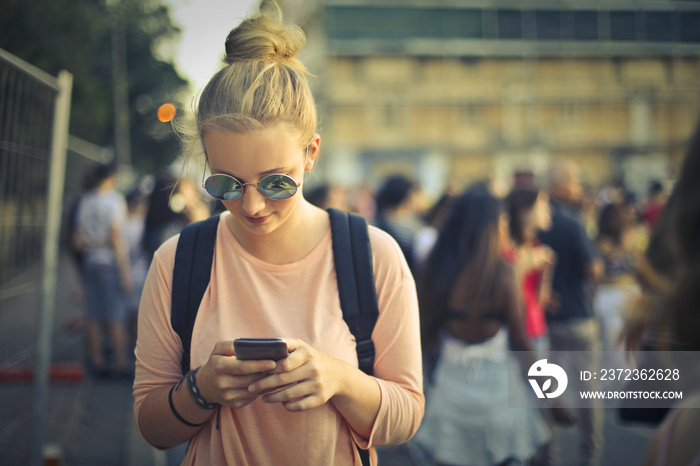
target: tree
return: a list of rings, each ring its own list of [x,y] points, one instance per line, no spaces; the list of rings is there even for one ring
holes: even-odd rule
[[[167,124],[158,122],[156,112],[160,103],[171,102],[181,109],[181,97],[189,84],[180,76],[170,58],[159,56],[162,46],[178,38],[180,31],[173,23],[169,7],[161,0],[4,0],[0,5],[0,47],[53,75],[64,68],[74,75],[70,132],[76,136],[102,146],[115,146],[115,125],[112,45],[115,28],[121,28],[125,42],[128,89],[131,159],[134,166],[142,172],[153,172],[171,163],[179,153],[179,142]]]

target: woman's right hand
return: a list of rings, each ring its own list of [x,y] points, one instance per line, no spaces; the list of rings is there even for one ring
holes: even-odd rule
[[[268,372],[276,368],[276,362],[269,360],[248,360],[244,361],[236,359],[232,341],[218,341],[215,346],[207,362],[196,374],[197,384],[201,394],[208,403],[218,403],[236,409],[244,407],[253,402],[256,398],[264,393],[251,393],[248,389],[250,384],[269,375]]]

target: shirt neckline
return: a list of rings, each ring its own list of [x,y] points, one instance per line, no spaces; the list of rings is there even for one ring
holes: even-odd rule
[[[299,270],[304,268],[318,260],[329,250],[331,243],[331,233],[330,229],[316,246],[304,257],[297,261],[284,264],[274,264],[261,260],[244,249],[238,241],[228,225],[226,218],[231,214],[227,210],[220,215],[220,226],[223,225],[222,234],[224,235],[223,239],[232,246],[238,255],[247,262],[256,268],[272,272],[286,272]]]

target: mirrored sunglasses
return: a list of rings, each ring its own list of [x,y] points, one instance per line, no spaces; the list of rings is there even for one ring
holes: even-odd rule
[[[208,193],[214,198],[225,201],[230,201],[238,199],[243,193],[246,185],[251,185],[256,186],[261,195],[272,200],[283,200],[288,199],[295,195],[301,183],[297,183],[291,176],[283,174],[271,174],[264,177],[257,183],[242,183],[234,177],[224,174],[215,174],[210,176],[204,181],[203,186]]]

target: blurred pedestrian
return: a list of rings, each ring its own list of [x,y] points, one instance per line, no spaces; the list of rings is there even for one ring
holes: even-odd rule
[[[66,236],[68,240],[68,249],[82,280],[84,273],[84,263],[82,250],[78,246],[75,241],[77,228],[78,228],[79,209],[81,201],[84,195],[92,190],[95,186],[95,173],[98,166],[91,166],[84,171],[81,183],[81,191],[72,201],[68,210],[67,227],[67,231]]]
[[[674,292],[679,275],[680,259],[677,245],[675,220],[679,206],[678,190],[674,188],[649,238],[647,246],[635,267],[635,277],[641,288],[642,296],[637,305],[631,307],[624,320],[623,337],[625,348],[629,351],[659,351],[678,350],[682,347],[677,340],[669,318],[669,310],[666,305],[670,295]]]
[[[594,244],[588,236],[576,206],[580,205],[582,190],[577,166],[570,161],[556,161],[550,169],[550,194],[552,213],[552,225],[550,229],[539,233],[539,240],[553,250],[557,257],[552,280],[552,296],[546,313],[550,343],[550,359],[572,374],[582,370],[599,371],[601,345],[599,324],[594,316],[592,305],[592,288],[602,275],[602,264]],[[587,407],[577,410],[579,434],[579,464],[596,464],[600,458],[603,445],[603,426],[604,418],[601,400],[587,400]],[[559,454],[555,447],[557,442],[553,441],[547,457],[554,464],[560,464]],[[571,381],[574,386],[579,382],[572,376]]]
[[[521,186],[513,189],[506,198],[506,203],[509,220],[509,229],[512,248],[512,259],[518,280],[521,287],[525,310],[525,327],[527,335],[539,356],[545,357],[549,347],[544,307],[548,306],[552,295],[551,284],[553,268],[556,261],[556,256],[551,248],[541,243],[537,237],[539,232],[548,230],[551,226],[551,212],[548,193],[531,186]]]
[[[110,375],[111,371],[103,351],[103,326],[106,328],[115,360],[117,375],[127,377],[131,374],[127,357],[126,341],[127,297],[131,291],[132,285],[128,246],[124,237],[124,226],[126,221],[127,209],[124,196],[116,190],[117,182],[117,172],[116,165],[99,165],[94,172],[95,187],[83,196],[78,207],[78,217],[75,238],[76,247],[80,249],[84,263],[84,285],[87,301],[86,305],[87,335],[91,367],[99,377]]]
[[[646,250],[649,244],[650,236],[650,231],[644,224],[642,219],[640,213],[637,197],[633,192],[625,191],[622,196],[621,204],[623,220],[631,238],[631,243],[635,249],[642,252]]]
[[[145,218],[148,206],[146,197],[140,189],[136,188],[127,194],[126,199],[128,212],[124,228],[124,237],[128,245],[132,283],[132,290],[127,299],[127,328],[130,335],[135,337],[137,316],[141,295],[150,263],[150,255],[144,250],[143,241],[145,226]]]
[[[448,215],[455,196],[449,187],[427,212],[424,216],[424,226],[418,231],[416,236],[415,257],[415,276],[418,277],[424,272],[427,260],[432,249],[437,239],[438,234]],[[439,346],[428,349],[423,348],[423,364],[424,384],[425,390],[433,381],[433,373],[439,357]]]
[[[330,185],[326,183],[323,183],[310,190],[306,196],[309,202],[314,205],[325,210],[330,207],[345,211],[351,211],[350,205],[347,201],[347,195],[344,189],[340,187]]]
[[[647,195],[647,199],[641,211],[641,217],[649,229],[652,229],[655,225],[666,203],[667,198],[665,192],[663,184],[660,180],[652,180],[649,184]]]
[[[651,233],[646,249],[635,266],[635,277],[640,286],[641,296],[630,307],[624,318],[621,340],[628,355],[634,353],[641,364],[649,359],[648,355],[659,354],[666,351],[683,350],[685,345],[677,338],[672,310],[668,304],[670,297],[674,292],[679,275],[680,261],[677,245],[675,221],[679,205],[678,192],[675,188],[669,198]],[[623,401],[618,408],[620,419],[627,422],[642,423],[648,425],[659,425],[669,411],[669,407],[660,406],[648,407],[633,406]]]
[[[94,188],[95,180],[94,181],[96,166],[91,166],[84,170],[81,182],[81,192],[70,202],[65,223],[66,227],[66,232],[65,236],[68,250],[77,270],[79,279],[79,284],[72,293],[73,301],[80,306],[84,306],[86,301],[84,286],[84,278],[85,270],[83,253],[76,240],[77,236],[78,220],[79,207],[83,196]],[[77,321],[74,325],[79,325]]]
[[[601,325],[603,343],[605,352],[604,367],[623,369],[630,368],[625,356],[625,351],[620,342],[620,334],[623,328],[624,318],[630,307],[640,295],[640,289],[636,279],[636,268],[642,253],[640,246],[644,242],[638,237],[640,231],[635,224],[636,219],[630,218],[630,212],[619,202],[610,202],[602,207],[599,214],[597,244],[604,266],[604,272],[596,288],[593,301],[594,311]],[[605,389],[617,389],[623,381],[611,380],[603,383]]]
[[[441,346],[439,362],[434,375],[435,381],[428,394],[425,418],[413,444],[429,452],[436,463],[454,465],[493,465],[527,461],[550,437],[549,430],[537,409],[509,408],[509,396],[524,397],[525,383],[515,370],[507,348],[530,354],[524,372],[535,361],[531,345],[526,335],[520,307],[520,293],[514,269],[504,258],[502,250],[508,236],[508,225],[501,201],[487,192],[474,190],[463,193],[455,199],[420,278],[421,326],[424,350],[429,351],[437,345]]]
[[[350,211],[357,213],[363,216],[367,219],[371,219],[375,218],[376,208],[374,193],[372,189],[365,185],[350,189],[347,198],[350,207]]]
[[[406,176],[398,174],[389,176],[383,180],[375,195],[376,207],[374,225],[390,234],[398,243],[411,269],[415,274],[415,266],[416,258],[415,254],[417,236],[420,230],[424,226],[419,216],[418,195],[418,186]]]
[[[416,236],[414,252],[415,268],[418,274],[424,265],[431,250],[437,238],[437,234],[446,217],[454,197],[452,190],[448,188],[428,210],[423,214],[423,225],[418,231]]]
[[[208,218],[211,214],[209,204],[202,199],[195,184],[188,178],[177,178],[164,171],[157,177],[154,188],[149,197],[143,239],[144,248],[151,258],[160,245],[168,239],[180,233],[185,226],[193,222]]]

